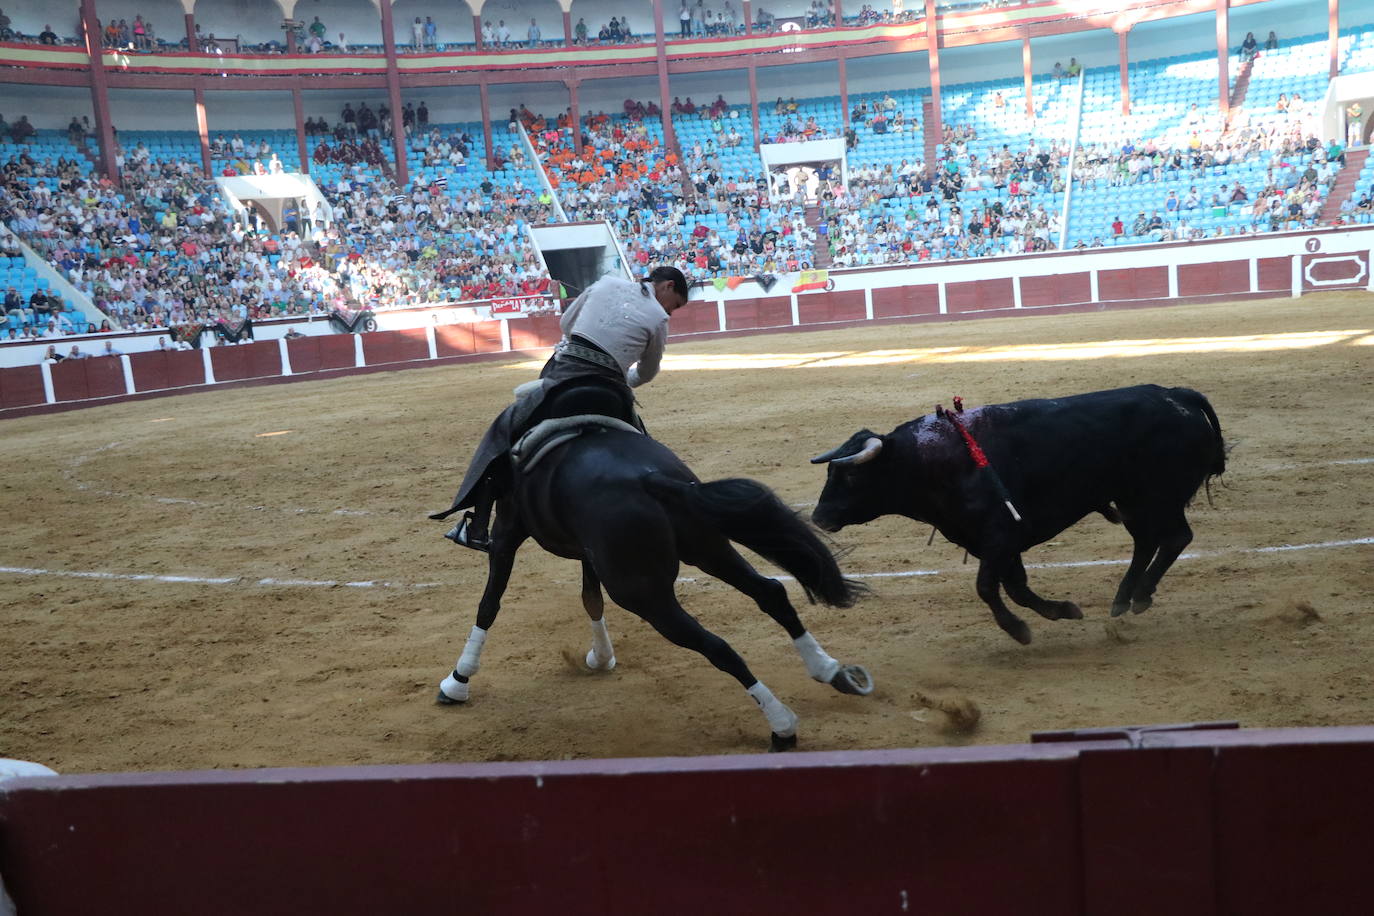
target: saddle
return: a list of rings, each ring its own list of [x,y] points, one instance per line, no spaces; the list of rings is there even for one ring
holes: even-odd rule
[[[526,474],[533,470],[543,458],[556,448],[582,435],[615,430],[641,434],[641,430],[630,424],[612,417],[588,414],[543,420],[520,437],[510,451],[512,466],[517,473]]]

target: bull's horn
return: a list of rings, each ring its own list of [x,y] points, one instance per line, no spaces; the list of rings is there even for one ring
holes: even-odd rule
[[[845,445],[841,445],[829,451],[810,459],[810,463],[815,464],[826,463],[831,461],[837,457],[842,451]]]
[[[862,450],[854,455],[841,458],[832,459],[832,464],[847,464],[858,465],[866,463],[874,459],[882,451],[883,441],[876,437],[870,437],[865,442]]]

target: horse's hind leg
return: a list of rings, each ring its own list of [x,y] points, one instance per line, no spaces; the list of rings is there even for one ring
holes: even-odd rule
[[[593,670],[612,670],[616,664],[612,643],[604,619],[604,602],[599,579],[590,561],[582,560],[583,577],[581,594],[583,605],[591,621],[592,645],[586,657],[586,664]]]
[[[785,750],[795,746],[798,717],[753,675],[743,660],[727,642],[705,628],[678,603],[669,584],[666,588],[624,593],[608,584],[608,590],[615,601],[650,624],[666,639],[678,646],[698,652],[720,670],[734,677],[746,690],[759,707],[768,723],[772,734],[771,750]]]
[[[442,705],[465,702],[469,697],[469,679],[480,669],[480,657],[488,631],[499,611],[501,599],[508,584],[516,552],[529,534],[516,519],[517,513],[507,510],[498,515],[494,528],[488,557],[489,569],[487,582],[479,605],[476,623],[453,670],[440,684],[436,702]]]
[[[828,654],[805,628],[787,595],[786,588],[778,581],[760,574],[727,541],[720,548],[709,552],[707,557],[693,557],[693,563],[704,572],[730,585],[754,600],[761,610],[783,627],[791,638],[810,676],[816,681],[829,684],[844,693],[866,695],[872,692],[873,682],[866,669],[857,665],[843,665]]]

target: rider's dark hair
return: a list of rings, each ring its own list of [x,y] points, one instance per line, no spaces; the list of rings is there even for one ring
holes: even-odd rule
[[[671,282],[675,291],[685,299],[689,297],[688,286],[685,276],[679,269],[666,265],[662,265],[653,269],[648,276],[640,281],[641,287],[648,294],[647,284],[665,281]]]

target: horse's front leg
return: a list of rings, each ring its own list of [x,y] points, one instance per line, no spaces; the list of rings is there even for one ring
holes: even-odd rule
[[[582,564],[583,579],[581,596],[584,608],[591,621],[592,645],[586,657],[586,664],[590,669],[609,671],[615,667],[616,661],[611,640],[604,619],[604,600],[599,579],[591,563],[583,559]]]
[[[436,702],[445,705],[465,702],[469,697],[469,679],[480,669],[480,656],[489,630],[499,611],[501,599],[508,584],[516,552],[529,535],[511,507],[503,506],[497,517],[490,546],[488,579],[479,606],[476,622],[453,670],[440,684]]]

